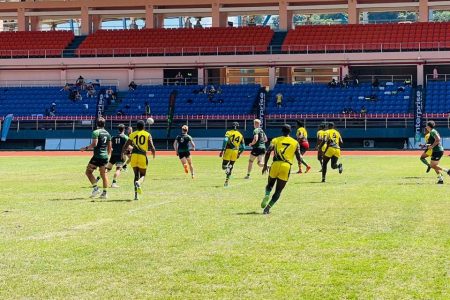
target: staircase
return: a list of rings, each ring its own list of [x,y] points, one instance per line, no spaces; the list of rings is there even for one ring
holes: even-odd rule
[[[281,47],[287,35],[287,31],[275,31],[274,34],[270,43],[268,51],[274,54],[282,54]]]
[[[117,98],[115,102],[116,103],[111,103],[111,104],[106,106],[105,108],[104,115],[107,116],[115,116],[117,113],[117,111],[121,104],[122,100],[126,97],[127,93],[128,92],[123,92],[117,91]]]
[[[72,42],[64,49],[63,56],[65,58],[69,58],[76,57],[75,52],[75,51],[86,38],[88,36],[76,36]]]

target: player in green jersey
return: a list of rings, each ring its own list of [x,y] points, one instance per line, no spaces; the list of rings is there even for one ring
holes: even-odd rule
[[[437,184],[442,184],[444,183],[443,179],[442,172],[446,172],[450,176],[450,170],[443,168],[439,166],[439,162],[442,157],[444,153],[444,149],[441,142],[441,138],[438,132],[435,128],[436,125],[434,121],[428,121],[426,127],[427,132],[429,132],[429,136],[427,144],[428,144],[428,150],[432,150],[431,156],[431,160],[430,164],[431,168],[435,170],[435,171],[438,176],[438,180]]]
[[[254,160],[257,159],[258,166],[262,168],[264,165],[264,157],[266,150],[266,143],[268,140],[266,135],[264,131],[261,127],[261,120],[255,118],[254,123],[253,140],[248,146],[252,148],[249,159],[248,167],[248,171],[245,179],[249,179],[250,175],[253,165]]]
[[[191,172],[191,176],[193,179],[195,175],[194,173],[194,169],[191,157],[190,156],[190,145],[195,152],[195,144],[192,138],[188,133],[188,126],[183,124],[182,129],[182,134],[177,136],[173,144],[176,154],[179,158],[184,168],[185,173],[188,174],[188,166]]]

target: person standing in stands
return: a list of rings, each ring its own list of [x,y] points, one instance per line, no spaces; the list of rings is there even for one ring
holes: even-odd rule
[[[438,72],[437,67],[434,67],[433,72],[433,79],[438,79],[439,75]]]
[[[278,108],[281,108],[282,106],[283,98],[283,94],[280,92],[276,94],[276,104]]]

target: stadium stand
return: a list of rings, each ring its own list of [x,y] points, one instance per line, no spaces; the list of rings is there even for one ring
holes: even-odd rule
[[[369,114],[379,113],[388,114],[405,113],[409,112],[412,102],[412,88],[398,83],[388,82],[377,88],[373,88],[370,83],[363,83],[358,86],[342,87],[330,88],[326,84],[310,83],[293,85],[283,84],[277,84],[272,92],[267,105],[267,114],[339,114],[344,112],[349,113],[360,113],[363,106]],[[276,102],[276,96],[280,92],[283,96],[282,107],[277,107]]]
[[[450,113],[450,97],[449,99],[450,91],[450,82],[444,81],[433,81],[429,80],[427,84],[426,93],[425,112],[430,113]]]
[[[242,115],[251,114],[260,88],[260,85],[225,85],[215,86],[215,93],[210,92],[211,86],[188,85],[186,86],[159,86],[140,86],[134,91],[129,92],[119,107],[119,111],[123,112],[126,115],[144,115],[146,102],[150,105],[151,115],[166,115],[168,112],[170,94],[175,90],[177,91],[175,110],[175,115]]]
[[[16,116],[49,116],[49,110],[54,102],[56,105],[56,111],[55,116],[66,116],[89,115],[95,115],[97,97],[91,98],[87,97],[86,91],[79,91],[83,99],[76,101],[69,100],[69,91],[65,91],[60,87],[9,87],[0,89],[0,115],[13,114]]]
[[[288,32],[287,36],[281,49],[286,52],[331,52],[354,51],[358,52],[365,51],[401,51],[445,49],[450,48],[450,22],[434,23],[420,22],[422,23],[400,24],[368,24],[328,25],[302,26]]]
[[[63,51],[71,42],[74,38],[73,32],[67,31],[53,31],[49,32],[0,32],[0,57],[3,58],[36,57],[59,57],[62,55]]]
[[[87,37],[80,46],[76,54],[82,56],[90,56],[97,55],[101,56],[120,55],[144,55],[169,54],[169,55],[210,53],[211,54],[218,53],[222,54],[233,53],[243,53],[266,52],[273,35],[273,31],[268,27],[245,27],[243,28],[206,28],[182,29],[154,29],[132,30],[99,30]]]

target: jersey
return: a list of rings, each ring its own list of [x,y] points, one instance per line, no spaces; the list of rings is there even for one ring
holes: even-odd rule
[[[333,129],[328,129],[326,132],[326,133],[325,137],[328,142],[328,140],[330,141],[329,146],[333,148],[340,149],[340,144],[341,136],[339,132],[337,130]]]
[[[97,158],[104,159],[108,159],[108,144],[110,140],[111,142],[111,135],[104,129],[98,129],[92,132],[92,139],[97,139],[98,141],[97,145],[94,148],[94,157]]]
[[[180,153],[184,153],[189,152],[189,144],[192,140],[192,137],[189,135],[184,133],[182,134],[177,136],[176,139],[178,143],[178,152]]]
[[[432,145],[435,141],[437,136],[439,136],[439,134],[436,129],[432,129],[429,134],[428,143],[428,144]],[[443,152],[444,150],[444,149],[441,143],[439,143],[434,147],[433,148],[433,153],[438,152]]]
[[[255,128],[253,132],[253,136],[258,135],[258,141],[254,144],[252,148],[255,149],[266,149],[265,140],[266,140],[266,136],[264,131],[260,128]]]
[[[112,156],[120,156],[122,152],[123,147],[127,141],[128,139],[128,137],[123,133],[117,135],[112,138]]]
[[[133,131],[129,136],[129,139],[131,139],[133,143],[133,147],[132,154],[140,154],[145,155],[148,150],[148,144],[151,137],[150,133],[144,130]]]
[[[241,144],[244,140],[243,136],[242,135],[239,131],[235,130],[230,130],[226,132],[225,137],[229,138],[228,139],[228,141],[226,145],[226,149],[238,150]]]
[[[430,135],[430,133],[427,133],[424,138],[426,143],[428,144],[429,139]]]
[[[297,129],[296,137],[297,135],[297,137],[301,135],[303,140],[307,140],[308,135],[307,130],[303,127],[301,127]]]
[[[293,164],[293,160],[296,152],[299,148],[299,144],[296,140],[291,137],[280,136],[272,140],[271,143],[273,145],[275,154],[274,155],[273,161],[280,161],[289,163],[291,165]]]
[[[318,142],[319,140],[323,141],[325,136],[326,132],[325,130],[319,130],[317,133],[317,138]]]

